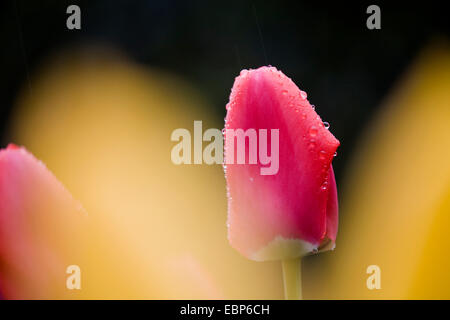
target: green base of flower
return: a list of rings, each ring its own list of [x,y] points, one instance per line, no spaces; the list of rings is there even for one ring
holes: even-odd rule
[[[301,257],[293,259],[282,260],[282,265],[284,285],[285,299],[288,300],[302,300],[301,270]]]

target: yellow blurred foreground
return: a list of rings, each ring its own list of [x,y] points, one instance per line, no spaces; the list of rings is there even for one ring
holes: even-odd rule
[[[86,262],[82,266],[82,290],[68,295],[74,298],[135,298],[139,299],[192,298],[283,299],[280,263],[259,263],[246,260],[229,247],[226,235],[226,193],[222,167],[204,165],[176,166],[170,161],[171,148],[170,133],[177,128],[191,128],[194,120],[203,120],[203,128],[223,128],[223,120],[214,116],[207,101],[186,82],[158,70],[147,70],[125,59],[102,50],[88,50],[61,56],[45,67],[32,84],[32,93],[21,96],[15,111],[11,133],[13,142],[24,145],[52,171],[89,213],[92,227],[84,230],[84,237],[92,241]],[[344,183],[338,186],[341,201],[340,226],[335,251],[305,258],[303,262],[303,290],[305,299],[357,299],[450,298],[450,237],[450,48],[442,43],[425,50],[385,102],[380,112],[361,140],[357,153],[348,165]],[[368,290],[366,267],[377,264],[381,271],[381,290]]]

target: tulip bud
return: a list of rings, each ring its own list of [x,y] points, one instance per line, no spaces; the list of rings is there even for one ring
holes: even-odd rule
[[[227,113],[225,121],[225,170],[228,192],[228,237],[232,246],[245,256],[256,261],[291,259],[327,249],[334,248],[338,224],[338,209],[336,184],[331,162],[340,143],[330,132],[308,101],[306,93],[300,90],[291,79],[273,67],[262,67],[255,70],[243,70],[235,80],[227,107]],[[267,159],[271,159],[272,163],[277,163],[278,167],[267,174],[269,165]],[[259,158],[255,162],[255,153]],[[246,161],[238,161],[240,157]]]

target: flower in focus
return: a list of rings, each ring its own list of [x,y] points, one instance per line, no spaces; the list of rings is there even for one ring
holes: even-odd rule
[[[243,70],[235,81],[227,108],[225,131],[225,147],[226,177],[229,195],[228,200],[228,235],[231,245],[248,258],[255,260],[275,260],[293,258],[334,247],[338,224],[338,209],[336,184],[331,163],[339,143],[324,124],[308,101],[306,93],[300,90],[291,79],[273,67],[262,67],[255,70]],[[278,156],[279,170],[273,175],[262,175],[260,170],[264,167],[261,162],[240,164],[229,158],[238,153],[238,144],[229,142],[237,136],[229,134],[241,129],[245,132],[250,129],[271,131],[278,128],[279,140],[278,155],[271,154],[271,158]],[[276,143],[267,135],[267,150],[272,150],[272,143]],[[250,154],[250,142],[245,142],[245,154]]]

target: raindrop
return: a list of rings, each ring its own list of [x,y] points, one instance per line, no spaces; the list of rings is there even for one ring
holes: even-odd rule
[[[315,148],[316,144],[315,145],[315,140],[313,139],[311,139],[309,145],[308,143],[308,148],[310,152],[313,152]]]
[[[325,160],[326,156],[326,152],[323,150],[321,150],[319,154],[319,159],[321,160]]]
[[[318,131],[316,127],[315,126],[311,126],[309,130],[309,134],[311,137],[315,137],[316,136]]]
[[[324,127],[327,129],[331,128],[330,127],[330,124],[327,122],[323,122]]]
[[[315,105],[311,105],[312,109],[315,110]]]
[[[307,97],[307,93],[306,92],[301,90],[300,93],[302,99],[306,99]]]

